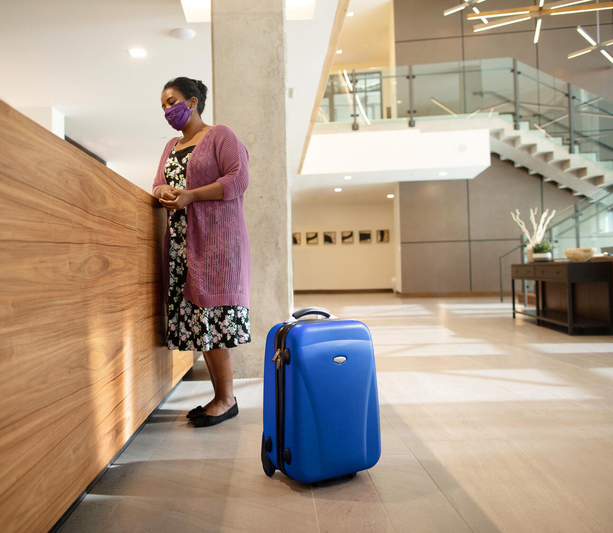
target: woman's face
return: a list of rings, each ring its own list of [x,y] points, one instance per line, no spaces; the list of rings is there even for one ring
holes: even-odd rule
[[[161,97],[162,107],[164,110],[176,103],[182,101],[186,101],[185,97],[178,91],[173,88],[169,88],[164,90]],[[197,99],[193,97],[187,100],[187,107],[191,108],[197,104]]]

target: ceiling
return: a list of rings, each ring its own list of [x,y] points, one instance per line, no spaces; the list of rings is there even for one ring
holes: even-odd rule
[[[394,194],[396,187],[396,183],[368,183],[364,184],[347,181],[342,181],[323,187],[319,185],[303,188],[299,186],[292,191],[292,204],[297,205],[330,204],[357,203],[363,204],[385,202],[392,205],[392,200],[387,198],[387,194]],[[337,185],[342,188],[342,192],[335,192],[334,189]]]
[[[333,69],[343,68],[351,65],[376,66],[390,66],[390,55],[395,53],[393,10],[393,0],[351,0],[349,5],[348,12],[353,12],[354,16],[346,18],[341,35],[338,48],[344,52],[336,56]]]
[[[177,133],[165,122],[159,99],[163,85],[171,78],[184,75],[202,80],[211,87],[212,72],[210,23],[186,23],[180,0],[104,0],[84,2],[80,0],[23,0],[4,3],[0,20],[0,45],[5,52],[0,60],[0,98],[17,109],[54,107],[64,115],[66,135],[108,162],[109,167],[144,189],[149,191],[164,144]],[[291,178],[297,169],[323,64],[338,0],[317,0],[312,20],[291,21],[287,22],[287,84],[294,89],[294,97],[288,100],[288,156]],[[378,64],[389,52],[389,31],[391,27],[391,0],[352,0],[350,7],[356,16],[346,18],[341,41],[347,59],[364,57],[364,50],[369,49],[368,58]],[[182,41],[170,36],[175,28],[192,28],[196,33],[195,39]],[[129,48],[145,48],[149,55],[135,60],[128,53]],[[370,189],[360,187],[363,191],[352,193],[360,202],[372,198]],[[205,123],[213,123],[211,95],[203,114]],[[343,201],[355,201],[351,195],[342,195]],[[330,201],[340,201],[339,195],[330,195]],[[384,193],[390,185],[377,185]],[[325,198],[318,193],[313,196],[314,201]]]
[[[159,97],[164,84],[173,77],[184,75],[204,80],[211,80],[210,24],[186,24],[179,0],[110,0],[87,2],[80,0],[22,0],[4,3],[0,20],[0,47],[11,52],[2,54],[0,65],[3,75],[0,79],[0,97],[15,108],[54,107],[64,114],[66,134],[108,162],[111,168],[145,189],[149,190],[163,146],[175,134],[165,121]],[[192,27],[198,35],[191,41],[180,41],[170,36],[170,30],[181,27]],[[129,48],[146,48],[149,57],[134,59],[128,54]],[[203,116],[205,121],[212,122],[211,107],[207,107]]]

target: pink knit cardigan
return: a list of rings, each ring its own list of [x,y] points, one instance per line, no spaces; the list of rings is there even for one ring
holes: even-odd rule
[[[187,208],[187,230],[186,243],[188,274],[183,294],[191,302],[200,307],[229,306],[249,307],[250,287],[250,242],[244,212],[243,195],[249,184],[248,161],[248,151],[230,127],[223,125],[216,125],[210,129],[195,147],[188,161],[186,176],[186,189],[193,189],[217,182],[222,185],[224,196],[222,200],[192,202]],[[161,158],[152,191],[154,195],[157,189],[166,183],[164,166],[179,137],[168,142]],[[169,230],[167,226],[164,251],[164,290],[167,299],[169,276]]]

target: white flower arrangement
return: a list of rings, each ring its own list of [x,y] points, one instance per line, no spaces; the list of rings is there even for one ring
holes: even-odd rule
[[[530,245],[533,246],[539,243],[543,240],[548,225],[557,211],[553,210],[550,215],[547,209],[542,215],[538,225],[535,219],[539,208],[530,209],[530,217],[533,227],[533,231],[532,236],[521,219],[519,210],[516,208],[516,213],[510,212],[513,219],[518,225],[528,240]]]

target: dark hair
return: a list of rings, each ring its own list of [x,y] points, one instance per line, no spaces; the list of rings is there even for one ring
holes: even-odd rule
[[[166,83],[163,90],[170,88],[175,89],[182,94],[185,99],[187,100],[193,97],[197,98],[198,102],[197,107],[198,114],[201,115],[204,109],[208,90],[206,86],[200,80],[196,80],[185,77],[178,77]]]

